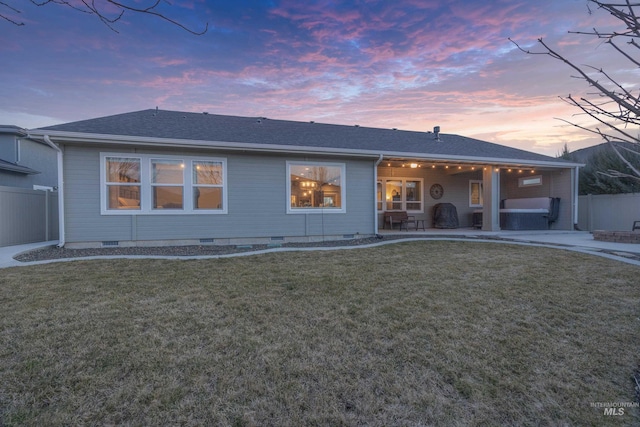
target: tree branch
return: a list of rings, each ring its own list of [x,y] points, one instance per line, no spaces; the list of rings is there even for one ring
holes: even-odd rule
[[[640,180],[640,170],[636,169],[618,150],[614,143],[612,141],[608,140],[607,141],[614,151],[627,167],[631,169],[635,175],[636,179]],[[623,174],[622,172],[618,172],[618,173]]]
[[[179,27],[195,35],[201,35],[205,34],[208,30],[208,23],[206,23],[204,31],[197,32],[188,28],[176,21],[154,10],[159,4],[161,0],[156,0],[155,5],[145,8],[135,8],[135,7],[126,5],[118,1],[112,0],[107,0],[108,2],[121,8],[124,10],[127,10],[135,12],[151,14],[170,23]]]
[[[97,5],[95,0],[81,0],[77,3],[66,0],[29,0],[32,4],[40,7],[55,4],[65,6],[77,11],[95,16],[106,26],[113,31],[117,33],[119,32],[114,26],[123,16],[125,12],[129,12],[150,15],[165,21],[190,33],[196,35],[204,35],[208,30],[208,23],[205,24],[205,28],[201,31],[196,31],[158,11],[156,8],[165,0],[155,0],[152,5],[145,7],[137,7],[118,0],[102,0],[106,3],[113,5],[117,10],[114,15],[108,14]],[[0,17],[17,26],[25,26],[24,22],[19,22],[10,18],[4,14],[0,13]],[[21,11],[0,0],[0,5],[7,7],[16,13],[21,13]]]

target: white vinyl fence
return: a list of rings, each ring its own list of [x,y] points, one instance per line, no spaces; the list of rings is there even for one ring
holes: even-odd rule
[[[6,246],[53,240],[58,240],[58,194],[54,192],[0,186],[0,246]]]
[[[631,193],[629,194],[603,195],[593,195],[579,196],[578,205],[578,228],[582,230],[591,231],[596,230],[619,231],[631,231],[632,227],[634,221],[640,221],[640,193]]]

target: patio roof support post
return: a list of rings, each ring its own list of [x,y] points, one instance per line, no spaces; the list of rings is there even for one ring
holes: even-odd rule
[[[373,209],[374,215],[374,234],[377,235],[378,231],[379,224],[378,215],[377,188],[378,176],[378,165],[382,162],[383,158],[383,154],[379,154],[379,158],[377,160],[374,165],[374,183],[373,187],[374,197],[374,211]]]
[[[483,172],[483,216],[482,231],[500,231],[500,220],[499,216],[500,204],[500,173],[499,169],[492,167],[486,167]]]

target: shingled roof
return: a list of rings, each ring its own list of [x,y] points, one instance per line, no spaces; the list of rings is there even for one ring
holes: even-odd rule
[[[438,139],[434,133],[306,122],[275,120],[262,117],[244,117],[150,109],[34,129],[36,133],[109,135],[139,138],[209,142],[212,147],[221,142],[263,146],[289,146],[293,149],[310,148],[345,150],[370,154],[377,153],[387,156],[414,156],[442,158],[448,156],[455,158],[476,158],[514,161],[568,164],[564,160],[480,140],[452,134],[439,134]]]

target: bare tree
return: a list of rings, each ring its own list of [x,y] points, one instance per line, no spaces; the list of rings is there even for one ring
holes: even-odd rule
[[[640,156],[640,138],[637,133],[640,122],[640,91],[633,84],[625,83],[603,68],[590,65],[578,65],[556,50],[540,38],[537,43],[544,48],[540,51],[531,51],[523,48],[514,41],[510,39],[521,51],[533,55],[545,55],[562,62],[578,74],[571,77],[582,80],[594,90],[583,96],[576,97],[571,95],[559,97],[564,101],[580,110],[582,115],[586,115],[595,120],[595,127],[589,127],[566,120],[560,119],[568,124],[598,135],[605,141],[609,143],[617,155],[623,162],[625,166],[624,170],[610,170],[598,172],[611,177],[624,177],[640,180],[640,170],[629,162],[623,153]],[[620,26],[619,30],[602,32],[595,28],[590,31],[570,31],[569,34],[587,35],[597,38],[624,58],[635,68],[640,68],[640,24],[638,17],[640,10],[640,2],[628,0],[621,0],[615,3],[592,0],[587,0],[590,15],[596,8],[605,11],[612,15]],[[620,142],[633,144],[623,146]]]
[[[53,4],[65,6],[76,11],[95,16],[112,31],[119,33],[114,25],[124,16],[125,12],[136,13],[151,15],[177,26],[194,35],[202,35],[208,31],[208,22],[202,31],[197,31],[193,30],[160,12],[158,8],[162,3],[171,4],[166,0],[150,0],[147,6],[136,6],[133,1],[128,3],[116,0],[29,0],[33,5],[40,6],[45,6]],[[14,17],[22,13],[22,10],[8,3],[11,0],[0,0],[0,18],[1,18],[16,26],[25,26],[24,22]]]

